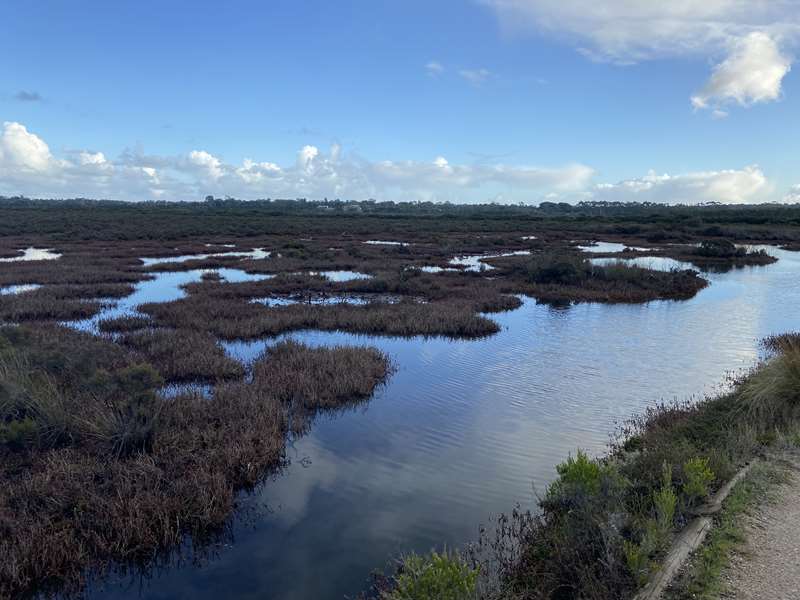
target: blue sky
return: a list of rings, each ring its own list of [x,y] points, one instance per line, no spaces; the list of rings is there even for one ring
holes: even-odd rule
[[[488,0],[289,2],[80,2],[8,0],[0,10],[3,25],[0,52],[0,194],[194,200],[210,193],[240,197],[316,197],[525,202],[592,199],[755,202],[798,199],[795,141],[800,133],[797,77],[791,70],[798,34],[798,1],[710,0],[704,8],[679,0],[667,7],[645,6],[633,0],[608,1],[601,10],[589,0]]]

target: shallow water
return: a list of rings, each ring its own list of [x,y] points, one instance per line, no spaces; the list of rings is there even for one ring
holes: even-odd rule
[[[5,258],[0,258],[0,262],[38,261],[39,260],[54,260],[60,258],[62,254],[54,252],[50,249],[29,247],[25,249],[21,249],[22,255]]]
[[[373,277],[371,275],[358,272],[341,270],[332,270],[328,271],[313,271],[309,272],[309,275],[315,276],[319,275],[333,282],[344,282],[356,280],[369,279]]]
[[[617,422],[657,401],[696,397],[716,390],[728,372],[750,367],[758,357],[758,340],[766,335],[800,328],[800,254],[774,251],[781,260],[776,264],[709,274],[711,285],[689,301],[659,301],[641,305],[582,304],[558,309],[526,300],[519,310],[491,316],[504,326],[500,333],[484,340],[404,339],[309,331],[287,336],[310,344],[370,344],[389,352],[399,369],[384,389],[362,409],[318,421],[307,436],[294,442],[288,453],[293,462],[285,474],[266,484],[256,499],[270,507],[254,524],[235,525],[235,541],[205,566],[181,566],[159,572],[151,581],[119,584],[91,594],[92,598],[297,599],[337,600],[361,591],[371,570],[380,567],[399,552],[461,545],[476,538],[479,524],[520,502],[527,507],[555,474],[554,466],[577,448],[600,454]],[[225,344],[226,351],[248,362],[273,340]]]
[[[0,295],[7,295],[5,294],[14,295],[29,292],[40,288],[42,286],[38,284],[21,284],[19,285],[13,285],[0,287]]]
[[[488,259],[515,256],[531,255],[531,252],[527,250],[522,251],[517,251],[504,253],[471,255],[455,257],[449,261],[449,265],[460,266],[464,266],[464,271],[477,272],[483,270],[490,270],[495,268],[484,261]],[[439,269],[437,266],[432,268]],[[431,273],[436,271],[427,271]]]
[[[655,270],[662,271],[685,270],[690,269],[699,270],[696,266],[691,263],[666,257],[636,257],[626,258],[622,257],[618,258],[605,257],[603,258],[593,258],[589,259],[591,264],[599,266],[608,266],[620,263],[626,266],[633,266]]]
[[[390,304],[394,304],[399,302],[403,299],[399,296],[385,295],[380,295],[372,297],[353,295],[331,295],[327,296],[313,296],[309,297],[295,296],[275,296],[259,298],[254,298],[252,302],[259,303],[269,307],[303,304],[315,306],[332,306],[344,304],[349,305],[363,306],[375,302]]]
[[[363,242],[364,244],[373,245],[399,246],[409,246],[410,244],[406,242],[393,241],[381,240],[368,240]]]
[[[186,271],[170,272],[158,272],[148,273],[153,279],[141,281],[135,284],[133,293],[121,299],[107,299],[102,310],[96,315],[88,319],[69,321],[64,324],[82,331],[98,332],[98,321],[126,316],[146,316],[136,310],[141,304],[170,302],[186,297],[186,292],[182,287],[188,284],[199,282],[206,273],[217,273],[226,282],[236,283],[241,282],[267,280],[275,275],[259,274],[250,274],[240,269],[222,268],[216,269],[198,269]]]
[[[203,253],[166,257],[144,257],[140,259],[144,266],[149,266],[161,264],[186,262],[190,260],[200,260],[209,258],[230,257],[237,257],[243,259],[253,259],[255,260],[268,258],[272,253],[261,248],[256,248],[249,252],[237,251],[213,253],[201,254]],[[224,247],[229,247],[229,245],[224,245]]]
[[[624,244],[609,242],[598,241],[593,245],[582,245],[577,247],[584,252],[593,253],[610,253],[623,252],[627,248],[636,251],[646,251],[653,250],[650,248],[628,246]]]

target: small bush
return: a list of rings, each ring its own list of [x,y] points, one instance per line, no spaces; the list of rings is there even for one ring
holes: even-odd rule
[[[478,571],[470,567],[462,558],[455,554],[431,552],[430,555],[423,556],[411,554],[403,558],[401,567],[395,578],[395,588],[381,596],[386,600],[466,600],[476,597],[476,586]]]
[[[564,254],[547,253],[533,257],[528,266],[528,277],[533,283],[546,284],[574,285],[588,278],[591,273],[591,265],[587,260],[578,256]]]
[[[688,504],[692,505],[697,502],[705,500],[709,494],[709,486],[715,480],[715,476],[708,465],[708,459],[699,457],[688,460],[683,466],[683,470],[684,480],[682,486],[682,492],[686,498]]]
[[[594,496],[600,491],[601,477],[601,467],[596,461],[592,461],[585,453],[579,450],[575,458],[570,455],[566,461],[556,466],[559,477],[548,489],[548,497],[552,498],[568,496]]]
[[[740,256],[744,255],[746,252],[744,248],[737,248],[734,243],[727,240],[708,240],[702,242],[696,250],[696,254],[703,257],[722,258],[726,258]]]
[[[627,540],[623,540],[623,550],[628,568],[639,585],[643,585],[649,576],[652,556],[665,548],[670,540],[677,503],[677,498],[672,485],[672,468],[665,462],[662,468],[662,485],[658,490],[654,491],[652,497],[654,516],[645,519],[642,528],[641,540],[637,543]]]

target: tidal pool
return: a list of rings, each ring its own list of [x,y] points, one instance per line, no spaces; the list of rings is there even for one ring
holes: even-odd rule
[[[38,284],[21,284],[17,285],[4,286],[0,287],[0,295],[4,295],[8,294],[13,295],[34,291],[42,286]]]
[[[368,274],[358,272],[342,270],[332,270],[328,271],[313,271],[309,272],[309,275],[315,276],[319,275],[333,282],[344,282],[356,280],[370,279],[372,276]]]
[[[379,240],[368,240],[363,242],[364,244],[373,245],[398,246],[409,246],[410,244],[406,242],[395,241]]]
[[[607,257],[601,258],[593,258],[589,259],[591,264],[599,266],[608,266],[616,264],[622,264],[626,266],[632,266],[661,271],[685,270],[689,269],[702,270],[690,263],[666,257],[660,257],[644,256],[646,257],[616,258]]]
[[[577,247],[584,252],[593,253],[611,253],[622,252],[627,248],[633,251],[650,251],[654,249],[650,248],[638,247],[632,246],[628,246],[624,244],[609,242],[598,241],[591,245],[582,245]]]
[[[239,269],[221,268],[171,272],[158,272],[148,273],[153,279],[144,280],[135,284],[133,293],[121,299],[107,299],[102,310],[92,318],[65,322],[63,324],[79,330],[98,333],[98,321],[126,316],[147,316],[137,311],[138,306],[148,303],[159,303],[170,302],[187,296],[183,286],[201,281],[203,275],[210,273],[217,273],[224,282],[234,282],[257,281],[271,279],[275,275],[259,274],[251,274]]]
[[[18,256],[4,258],[0,258],[0,262],[14,262],[27,261],[54,260],[60,258],[61,254],[55,252],[49,249],[29,247],[21,250],[22,254]]]
[[[464,271],[477,272],[483,270],[490,270],[495,268],[483,261],[489,259],[516,256],[530,255],[532,253],[527,250],[510,252],[495,254],[485,254],[461,256],[451,259],[448,264],[455,266],[464,266]],[[432,267],[437,269],[439,267]]]
[[[259,303],[269,307],[297,305],[302,304],[314,306],[321,306],[350,305],[362,306],[370,304],[372,302],[390,304],[396,304],[402,300],[401,296],[381,295],[371,297],[355,295],[329,295],[327,296],[312,296],[308,297],[298,296],[274,296],[259,298],[254,298],[252,302]]]
[[[262,248],[256,248],[248,252],[240,251],[236,251],[201,254],[194,254],[166,257],[144,257],[140,259],[144,266],[149,266],[161,264],[186,262],[190,260],[198,260],[210,258],[227,257],[235,257],[243,259],[262,259],[270,257],[271,253]],[[224,245],[224,247],[229,247],[229,245]]]
[[[234,540],[204,565],[180,564],[158,570],[145,580],[127,580],[89,591],[96,598],[338,600],[362,591],[370,572],[404,551],[459,546],[478,537],[478,526],[518,502],[529,508],[555,474],[555,466],[578,448],[601,454],[616,423],[660,400],[696,398],[719,389],[729,372],[753,366],[762,336],[800,328],[800,254],[771,249],[781,259],[775,264],[707,274],[712,284],[689,301],[657,301],[639,305],[581,304],[559,309],[528,300],[516,311],[492,315],[504,328],[497,335],[477,341],[453,341],[441,338],[397,338],[311,331],[264,340],[224,344],[229,353],[247,362],[278,339],[291,338],[313,345],[374,344],[391,355],[398,369],[386,387],[361,409],[318,420],[308,435],[292,442],[288,452],[292,465],[247,501],[252,506],[267,505],[258,518],[234,523]]]

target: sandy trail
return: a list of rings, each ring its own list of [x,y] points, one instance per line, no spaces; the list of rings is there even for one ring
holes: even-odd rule
[[[800,600],[800,460],[794,458],[789,482],[778,489],[774,499],[763,503],[754,513],[746,518],[745,534],[747,539],[744,549],[733,556],[726,577],[731,591],[723,597],[745,600]]]

